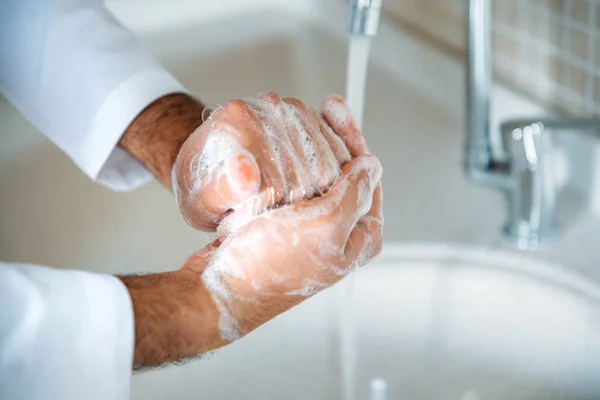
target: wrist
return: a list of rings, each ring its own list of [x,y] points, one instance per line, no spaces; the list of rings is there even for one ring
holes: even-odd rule
[[[138,276],[119,277],[127,288],[132,301],[134,315],[135,337],[134,366],[150,366],[191,357],[225,345],[219,333],[219,313],[210,295],[204,286],[200,274],[193,270],[183,269],[178,271]]]
[[[202,124],[202,114],[205,106],[189,95],[180,93],[176,93],[163,96],[150,104],[132,121],[120,139],[119,145],[140,162],[164,185],[171,189],[171,176],[172,168],[180,148],[191,133]]]

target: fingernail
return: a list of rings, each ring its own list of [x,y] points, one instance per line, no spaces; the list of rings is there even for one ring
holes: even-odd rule
[[[340,96],[336,94],[334,94],[326,97],[326,99],[321,102],[321,109],[322,111],[329,107],[331,103],[339,103],[343,104],[344,103],[344,99]]]

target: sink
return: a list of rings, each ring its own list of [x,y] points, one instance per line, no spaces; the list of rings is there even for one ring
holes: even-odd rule
[[[339,301],[352,301],[356,323],[357,363],[354,383],[356,399],[369,399],[369,381],[376,376],[387,380],[389,399],[503,400],[508,399],[598,399],[600,387],[600,288],[554,265],[522,256],[477,248],[430,244],[395,245],[387,243],[381,256],[358,273],[353,281],[353,297],[348,300],[346,287],[351,281],[345,280],[331,289],[321,293],[230,346],[205,359],[177,367],[141,373],[134,380],[134,398],[297,399],[340,399],[341,373],[339,346],[340,313],[349,309]],[[199,392],[189,392],[193,386]]]
[[[274,320],[242,340],[202,360],[133,375],[132,399],[340,399],[339,316],[353,303],[357,346],[356,399],[368,399],[368,381],[376,375],[387,380],[390,399],[598,399],[600,395],[600,256],[600,220],[594,212],[569,212],[571,204],[583,204],[581,190],[566,186],[561,201],[572,222],[559,242],[535,253],[521,254],[503,243],[500,230],[505,214],[503,199],[493,191],[468,183],[461,170],[463,139],[461,66],[383,22],[374,44],[365,103],[365,135],[373,153],[379,156],[384,166],[385,244],[383,254],[349,281],[345,281]],[[213,236],[189,229],[181,219],[171,194],[155,182],[131,193],[114,193],[89,181],[53,145],[39,135],[6,101],[0,98],[0,258],[108,273],[154,272],[175,269],[190,254],[209,242]],[[347,42],[344,34],[345,4],[337,1],[288,0],[154,1],[122,0],[108,3],[116,16],[140,35],[151,51],[197,96],[211,106],[266,90],[301,98],[315,107],[329,93],[344,93]],[[509,100],[496,102],[498,116],[515,103],[527,114],[537,114],[536,106],[500,87],[496,91]],[[351,299],[346,290],[351,281],[354,287]]]
[[[357,398],[368,399],[368,379],[375,375],[387,379],[390,399],[593,399],[600,395],[600,288],[552,264],[539,262],[527,257],[468,247],[414,244],[403,246],[388,245],[381,258],[355,279],[355,297],[358,352],[357,357]]]

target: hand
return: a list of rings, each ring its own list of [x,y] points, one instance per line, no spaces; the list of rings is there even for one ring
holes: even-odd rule
[[[222,339],[228,341],[236,339],[314,294],[332,285],[357,268],[365,264],[381,250],[383,224],[380,181],[382,170],[377,158],[369,155],[366,144],[342,99],[335,96],[327,99],[322,105],[323,115],[347,145],[354,159],[343,166],[342,176],[327,193],[321,197],[278,208],[256,216],[221,242],[217,241],[190,258],[184,266],[199,272],[220,313],[219,330]]]
[[[243,224],[246,219],[275,206],[310,198],[329,188],[340,173],[340,165],[350,160],[350,154],[340,137],[334,133],[322,117],[299,100],[291,98],[283,99],[272,93],[265,93],[248,100],[233,100],[213,112],[209,119],[191,134],[180,149],[173,170],[173,191],[185,220],[193,227],[202,230],[215,230],[224,217],[232,210],[239,216],[220,227],[220,231],[238,228],[230,226],[232,221]]]
[[[216,242],[189,259],[184,266],[199,273],[219,312],[219,335],[225,342],[235,340],[316,293],[336,283],[348,274],[366,263],[380,251],[382,222],[380,197],[373,196],[381,175],[381,166],[375,156],[365,155],[356,158],[343,166],[343,175],[324,196],[282,207],[260,215],[220,242]]]
[[[121,277],[131,296],[135,318],[135,341],[134,366],[155,365],[188,357],[220,347],[244,335],[314,294],[332,285],[368,261],[380,251],[382,238],[381,198],[376,190],[377,182],[381,175],[381,166],[375,157],[367,155],[356,158],[343,166],[343,175],[324,196],[287,205],[259,216],[221,242],[216,241],[188,259],[180,271],[141,276]]]
[[[188,259],[181,270],[171,272],[141,276],[121,277],[131,295],[135,317],[135,349],[134,364],[138,366],[153,365],[188,357],[222,346],[246,333],[317,292],[333,284],[368,261],[381,250],[383,217],[382,219],[381,189],[378,183],[382,167],[374,157],[367,155],[367,147],[342,99],[338,97],[330,97],[322,105],[322,115],[340,136],[355,158],[343,166],[343,174],[324,196],[281,207],[257,216],[238,231],[231,234],[221,242],[216,241]]]

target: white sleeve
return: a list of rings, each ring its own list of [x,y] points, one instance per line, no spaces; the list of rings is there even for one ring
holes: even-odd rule
[[[152,101],[166,94],[185,91],[183,87],[144,49],[134,35],[122,27],[105,8],[102,0],[0,0],[0,91],[42,132],[71,157],[76,164],[90,177],[116,190],[126,190],[145,182],[150,176],[143,166],[115,145],[131,121]]]
[[[133,314],[130,300],[127,290],[117,278],[77,271],[61,270],[22,264],[8,264],[0,262],[0,399],[35,400],[50,399],[73,400],[128,400],[129,395],[133,349]]]

